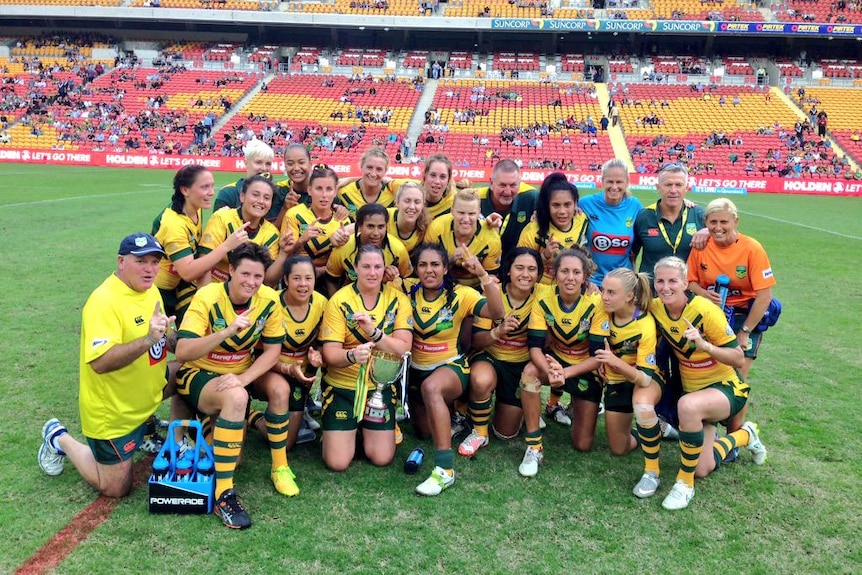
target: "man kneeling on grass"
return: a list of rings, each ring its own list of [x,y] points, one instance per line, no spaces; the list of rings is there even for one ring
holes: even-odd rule
[[[67,457],[86,481],[106,497],[124,497],[131,491],[133,475],[132,456],[143,441],[147,424],[164,398],[174,395],[175,388],[167,360],[168,347],[173,349],[177,337],[170,327],[175,318],[162,313],[163,302],[159,291],[153,284],[165,252],[160,244],[149,234],[137,233],[123,238],[118,252],[117,269],[88,298],[82,313],[79,402],[82,426],[87,445],[72,437],[57,419],[51,419],[43,425],[42,442],[38,455],[39,466],[49,475],[61,475]]]

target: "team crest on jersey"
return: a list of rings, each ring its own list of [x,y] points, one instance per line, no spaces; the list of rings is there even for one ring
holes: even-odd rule
[[[625,222],[626,227],[629,228],[633,227],[633,219],[632,217],[628,217]]]
[[[350,281],[356,281],[357,277],[358,277],[356,271],[351,269],[352,270],[348,270],[347,274]]]
[[[346,315],[346,323],[348,328],[355,328],[357,325],[356,319],[355,321],[354,317],[355,313],[354,315],[352,312]]]
[[[216,318],[213,323],[213,331],[215,332],[220,331],[224,329],[226,329],[227,325],[226,321],[222,318]]]
[[[384,327],[390,327],[394,325],[396,317],[396,312],[391,310],[387,311],[384,320]]]
[[[443,307],[438,314],[438,328],[442,330],[447,329],[451,329],[453,326],[453,314],[451,310],[447,307]]]
[[[580,332],[584,332],[588,330],[589,330],[590,324],[591,323],[589,319],[583,319],[580,323],[579,328],[580,326]]]
[[[601,325],[601,329],[604,331],[609,331],[609,322],[608,320],[604,320]]]
[[[742,279],[744,279],[747,275],[747,267],[745,266],[738,266],[737,265],[735,274],[737,278]]]
[[[526,222],[526,212],[520,211],[519,211],[517,215],[517,221],[518,223],[522,223]]]
[[[685,230],[688,235],[695,235],[697,231],[697,226],[693,223],[688,223],[686,226]]]
[[[550,326],[550,325],[554,325],[555,321],[555,319],[553,315],[549,313],[548,312],[545,316],[546,323]]]
[[[261,317],[256,321],[254,333],[256,335],[262,332],[263,330],[266,319],[265,317]]]
[[[635,344],[629,341],[626,341],[622,343],[621,350],[623,352],[633,352],[635,349]]]

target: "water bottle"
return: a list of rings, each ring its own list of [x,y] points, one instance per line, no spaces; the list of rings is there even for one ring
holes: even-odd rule
[[[720,307],[724,308],[726,304],[726,301],[728,293],[728,288],[730,284],[730,279],[727,275],[721,274],[716,278],[716,282],[715,286],[720,296]]]
[[[182,455],[177,462],[176,469],[175,481],[188,481],[191,479],[193,463],[191,451],[189,450]]]
[[[409,455],[404,465],[404,471],[408,474],[415,474],[422,465],[424,461],[425,451],[420,447],[416,447]]]
[[[212,460],[209,455],[205,450],[201,450],[197,467],[198,479],[200,481],[208,481],[213,474],[214,469]]]
[[[159,482],[167,478],[169,471],[169,461],[162,455],[158,455],[153,462],[153,468],[152,475],[153,481]]]

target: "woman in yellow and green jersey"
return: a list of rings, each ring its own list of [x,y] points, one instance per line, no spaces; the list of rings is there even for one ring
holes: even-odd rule
[[[158,215],[153,224],[152,234],[163,246],[167,255],[161,262],[156,284],[162,295],[167,315],[176,315],[178,326],[198,287],[210,282],[210,270],[220,262],[229,251],[247,241],[248,237],[245,227],[240,227],[209,253],[204,255],[197,253],[202,235],[202,208],[210,209],[214,195],[214,179],[211,172],[202,166],[192,165],[183,167],[174,175],[172,203]]]
[[[600,371],[605,381],[604,397],[606,430],[610,451],[615,455],[624,455],[637,448],[638,443],[631,433],[633,406],[633,394],[637,388],[650,386],[655,369],[656,332],[655,323],[649,312],[652,291],[648,275],[625,268],[617,268],[607,273],[603,280],[601,300],[603,305],[594,315],[590,333],[591,350],[601,365]]]
[[[674,484],[662,504],[665,509],[676,510],[687,507],[693,497],[695,477],[705,477],[717,468],[734,447],[745,447],[752,453],[754,464],[761,465],[766,461],[767,451],[760,439],[758,424],[746,420],[738,430],[716,439],[716,423],[725,424],[743,409],[748,400],[749,386],[740,378],[739,371],[744,361],[744,355],[736,336],[722,309],[706,298],[688,292],[688,271],[686,263],[675,257],[666,257],[657,262],[654,271],[654,286],[658,297],[652,301],[651,311],[660,333],[678,359],[683,395],[677,404],[679,416],[680,467]],[[636,415],[645,459],[645,472],[633,491],[640,498],[652,496],[660,485],[659,453],[661,434],[656,413],[645,409]]]
[[[330,168],[324,165],[315,167],[308,179],[308,194],[311,199],[308,205],[301,203],[291,208],[284,217],[282,228],[282,234],[290,233],[296,240],[291,251],[293,255],[302,253],[308,255],[314,263],[316,278],[324,278],[327,261],[333,250],[332,237],[337,230],[349,224],[349,219],[340,219],[335,215],[334,203],[338,181],[337,174]],[[316,283],[322,294],[324,290],[322,283]]]
[[[535,297],[534,289],[543,271],[541,258],[535,250],[519,246],[505,259],[501,273],[504,311],[504,318],[498,322],[478,316],[473,323],[473,346],[479,351],[470,358],[470,378],[467,414],[472,426],[472,432],[459,444],[458,453],[464,456],[472,456],[478,449],[487,445],[489,441],[489,418],[491,410],[492,394],[496,393],[494,412],[493,431],[500,439],[511,439],[519,433],[523,418],[523,414],[518,389],[519,376],[530,359],[527,341],[527,326]]]
[[[518,471],[523,476],[535,476],[544,455],[539,421],[541,406],[541,385],[551,383],[552,372],[562,371],[563,380],[553,387],[561,387],[571,394],[574,414],[571,436],[573,446],[578,449],[591,442],[602,394],[602,386],[594,372],[598,367],[598,361],[589,355],[589,333],[593,317],[601,304],[599,295],[587,293],[587,285],[595,266],[585,251],[577,248],[559,252],[553,266],[554,286],[537,286],[528,328],[528,341],[530,361],[526,366],[520,380],[521,396],[526,432],[527,449]]]
[[[459,190],[455,195],[451,214],[438,217],[431,224],[426,233],[425,242],[441,244],[446,250],[452,266],[450,272],[455,281],[462,285],[475,288],[479,287],[478,277],[466,269],[463,265],[467,252],[477,257],[485,271],[493,275],[499,270],[502,250],[498,232],[481,219],[480,200],[475,191],[471,188]]]
[[[401,186],[396,194],[395,207],[387,209],[389,215],[388,234],[396,237],[403,242],[408,252],[412,255],[415,248],[422,243],[426,231],[431,221],[431,217],[424,205],[424,193],[420,185],[411,181],[407,181]]]
[[[343,471],[348,468],[355,454],[357,430],[361,427],[364,452],[370,463],[383,467],[393,461],[396,446],[395,425],[395,404],[397,400],[392,386],[386,386],[381,390],[387,410],[384,420],[371,422],[363,418],[367,397],[356,397],[360,366],[367,363],[373,350],[399,356],[410,350],[412,339],[410,302],[404,294],[383,280],[386,266],[383,253],[377,245],[367,244],[358,248],[355,261],[356,280],[338,291],[330,298],[325,310],[320,336],[323,357],[326,367],[321,384],[323,393],[323,462],[332,471]]]
[[[282,270],[286,256],[279,257],[279,231],[274,225],[265,219],[271,205],[274,194],[274,186],[269,179],[259,175],[255,175],[243,180],[240,192],[240,208],[223,207],[212,214],[204,231],[198,250],[199,254],[206,255],[223,243],[225,239],[238,230],[244,229],[250,241],[267,249],[275,263],[267,269],[266,281],[267,285],[276,285],[282,274]],[[226,253],[221,261],[211,270],[212,281],[226,282],[229,275],[229,261]]]
[[[380,204],[387,208],[393,207],[395,202],[395,192],[406,180],[390,180],[385,177],[390,161],[388,154],[382,148],[372,147],[361,156],[359,165],[362,176],[356,180],[349,178],[339,183],[338,198],[341,205],[345,206],[350,213],[351,218],[355,219],[358,209],[367,204],[374,203]]]
[[[412,311],[413,335],[411,365],[408,393],[418,434],[431,437],[434,445],[434,467],[430,477],[415,489],[419,495],[436,496],[455,482],[450,410],[449,406],[466,391],[470,380],[470,370],[467,359],[459,342],[467,318],[476,316],[496,320],[502,319],[504,309],[499,284],[483,269],[479,259],[467,251],[463,264],[464,268],[479,279],[483,293],[457,283],[450,277],[448,255],[442,245],[425,243],[417,247],[416,268],[418,282],[409,289]]]
[[[196,293],[178,333],[176,356],[183,364],[177,373],[177,390],[196,411],[215,417],[213,436],[216,478],[214,511],[229,528],[244,529],[252,524],[234,489],[234,472],[242,448],[249,393],[246,388],[269,371],[278,359],[284,335],[282,312],[277,293],[263,283],[266,269],[272,261],[265,247],[247,241],[230,252],[230,279],[223,283],[212,283],[202,288]],[[287,392],[270,394],[266,413],[272,463],[271,478],[277,491],[287,496],[296,495],[298,491],[289,468],[284,444],[287,434]],[[257,344],[262,344],[262,353],[254,355]]]
[[[539,193],[534,220],[525,227],[520,236],[518,246],[532,248],[541,254],[545,271],[540,282],[545,285],[553,285],[552,266],[556,255],[562,250],[582,246],[588,222],[585,216],[577,211],[579,196],[577,187],[568,181],[565,175],[559,172],[555,172],[548,175],[542,183]]]

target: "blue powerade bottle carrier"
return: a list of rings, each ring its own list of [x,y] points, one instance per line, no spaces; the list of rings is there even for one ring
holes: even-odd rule
[[[192,420],[175,420],[169,426],[164,444],[157,457],[166,459],[169,463],[167,473],[151,474],[148,483],[148,505],[150,513],[203,514],[212,513],[214,498],[215,478],[212,472],[214,461],[213,449],[205,440],[200,422]],[[175,440],[175,431],[179,428],[186,428],[189,435],[194,435],[194,446],[180,452],[180,446]],[[198,473],[202,466],[203,473]]]

